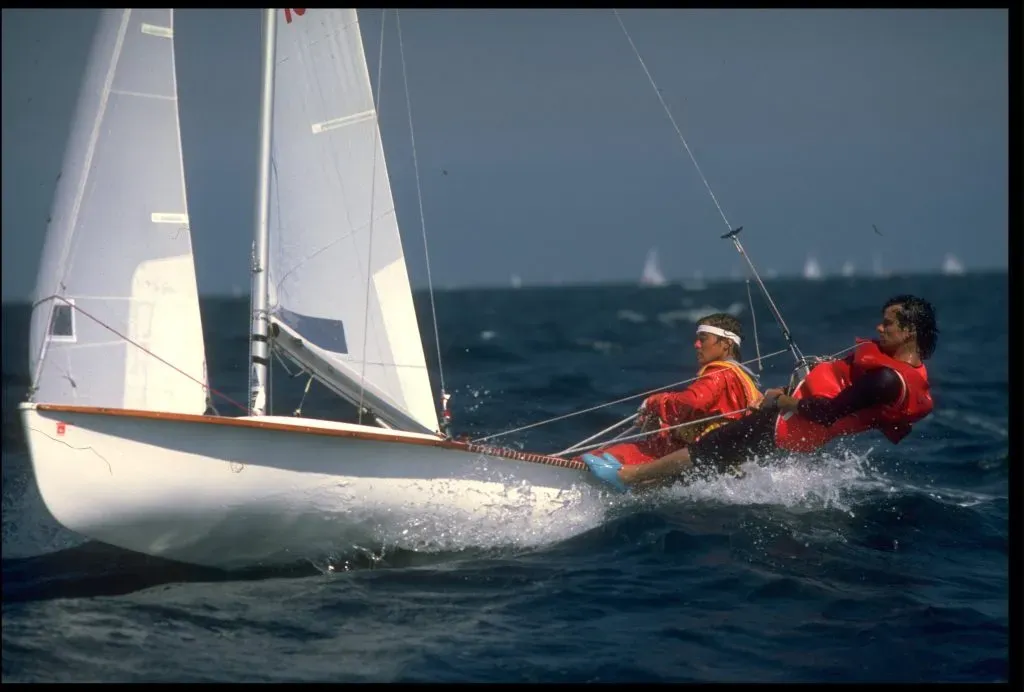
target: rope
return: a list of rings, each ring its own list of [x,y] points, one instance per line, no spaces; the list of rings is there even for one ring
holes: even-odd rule
[[[578,451],[584,451],[601,447],[611,442],[617,442],[638,439],[665,431],[709,422],[745,411],[747,409],[739,409],[735,411],[686,422],[665,428],[661,428],[632,435],[626,435],[633,427],[607,441],[586,446],[587,443],[627,421],[635,419],[635,415],[628,418],[566,449],[559,452],[553,456],[561,456],[568,453]],[[833,360],[840,355],[856,348],[856,343],[854,345],[843,349],[821,359],[821,361]],[[785,351],[780,351],[770,355],[778,355]]]
[[[571,447],[556,453],[555,456],[560,456],[569,452],[573,451],[578,447],[598,438],[602,435],[615,429],[626,423],[633,421],[637,418],[637,414],[634,414],[620,421],[577,443]],[[632,426],[626,430],[620,433],[615,439],[619,439],[635,426]]]
[[[519,432],[562,420],[641,397],[645,397],[663,390],[691,383],[702,377],[709,377],[710,373],[685,380],[602,404],[530,424],[506,431],[475,439],[470,442],[475,443]],[[855,349],[857,345],[855,344],[823,358],[822,360],[832,360],[843,354]],[[789,349],[781,349],[777,351],[759,357],[764,360],[786,353]],[[635,418],[635,414],[601,431],[606,432]],[[578,443],[572,447],[581,445],[597,436],[597,434]],[[677,427],[694,424],[705,420],[684,423]],[[740,364],[747,365],[756,361],[750,360]],[[631,439],[627,437],[615,437],[616,440]]]
[[[744,258],[767,301],[790,349],[798,363],[803,362],[804,356],[793,340],[789,331],[778,309],[760,278],[749,257],[746,253],[736,236],[742,227],[735,229],[731,226],[688,144],[636,46],[625,26],[617,10],[613,8],[613,12],[648,79],[656,95],[699,175],[729,231],[721,238],[731,238],[737,250]]]
[[[444,373],[439,337],[439,332],[431,273],[423,204],[416,146],[411,108],[403,40],[400,19],[400,11],[396,9],[396,20],[403,79],[407,109],[417,195],[423,240],[429,294],[438,362],[440,384],[442,393],[446,393]]]
[[[358,411],[358,423],[362,425],[364,395],[365,391],[366,348],[369,331],[368,326],[369,317],[370,283],[372,276],[372,256],[374,229],[374,212],[377,154],[379,126],[379,112],[381,95],[381,81],[383,61],[383,50],[386,9],[382,9],[378,59],[377,84],[374,106],[373,161],[371,173],[369,234],[367,260],[367,272],[364,307],[364,321],[361,370],[360,375],[360,393]]]
[[[173,369],[195,383],[200,385],[205,391],[218,395],[244,412],[249,413],[249,409],[228,396],[212,387],[207,383],[202,382],[123,334],[77,305],[71,303],[62,296],[55,294],[34,303],[33,308],[44,302],[55,299],[63,302],[73,309],[79,312],[128,343]]]
[[[724,212],[721,205],[712,190],[696,159],[670,110],[634,42],[626,28],[617,10],[613,8],[613,12],[619,24],[643,69],[671,123],[697,171],[703,183],[720,214],[728,229],[732,229]]]
[[[694,377],[636,394],[574,412],[569,413],[513,429],[471,440],[475,443],[519,432],[562,420],[642,397],[646,397],[654,393],[667,389],[691,383],[702,377],[709,377],[709,374]],[[789,349],[783,349],[763,357],[765,359],[786,353]],[[755,361],[753,360],[742,363],[744,366]]]
[[[750,308],[753,327],[755,348],[757,359],[758,371],[763,373],[763,364],[762,366],[756,322],[756,314],[752,300],[752,293],[750,289],[750,282],[748,277],[745,282],[748,295],[748,301]]]
[[[715,415],[695,420],[656,430],[642,432],[637,434],[626,436],[616,438],[616,441],[627,441],[635,439],[641,439],[648,436],[680,428],[709,422],[748,411],[747,407],[733,411]],[[580,443],[565,451],[559,453],[559,455],[574,451],[584,451],[599,448],[605,445],[605,441],[586,446]]]

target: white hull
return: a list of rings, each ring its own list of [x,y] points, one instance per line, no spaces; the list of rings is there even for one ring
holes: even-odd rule
[[[526,461],[483,453],[477,448],[424,435],[325,421],[285,417],[227,418],[21,404],[21,411],[36,479],[47,508],[62,525],[89,538],[149,555],[220,568],[293,561],[376,540],[407,548],[445,549],[484,544],[524,545],[562,539],[592,527],[603,514],[603,494],[579,464]]]

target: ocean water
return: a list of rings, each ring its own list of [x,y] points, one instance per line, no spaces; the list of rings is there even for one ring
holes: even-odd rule
[[[520,540],[503,525],[454,525],[420,550],[386,543],[313,547],[296,563],[222,572],[157,560],[90,541],[61,528],[46,510],[36,488],[15,409],[26,388],[27,306],[3,306],[3,681],[900,681],[1005,681],[1010,679],[1010,454],[1007,275],[991,274],[960,277],[923,276],[873,280],[773,281],[768,284],[802,350],[809,354],[831,354],[872,333],[885,298],[905,291],[922,295],[936,304],[942,333],[936,355],[928,363],[937,410],[897,447],[872,433],[821,454],[748,468],[748,475],[616,500],[572,526],[529,527],[545,540]],[[477,436],[510,430],[688,378],[693,373],[693,320],[707,313],[727,309],[740,317],[749,338],[753,327],[744,283],[709,284],[705,290],[611,286],[437,292],[444,380],[452,393],[455,433]],[[234,399],[245,401],[248,301],[209,299],[202,303],[212,385]],[[514,433],[495,442],[546,452],[566,447],[633,412],[635,400]],[[755,313],[762,354],[784,347],[769,312],[755,294]],[[275,411],[291,411],[298,404],[305,381],[275,375]],[[345,415],[336,402],[314,385],[302,408],[305,415]],[[763,385],[784,383],[792,361],[783,354],[764,361]],[[427,296],[416,298],[436,387],[437,365]],[[748,337],[744,358],[755,356]]]

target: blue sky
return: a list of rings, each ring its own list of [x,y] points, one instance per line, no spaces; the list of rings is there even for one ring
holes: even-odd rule
[[[810,252],[832,273],[848,259],[866,271],[877,253],[889,270],[934,271],[950,251],[969,268],[1006,268],[1008,214],[1008,19],[1006,10],[625,10],[620,13],[731,224],[745,226],[744,243],[760,269],[797,273]],[[740,267],[736,254],[718,237],[726,228],[610,10],[406,10],[401,14],[433,278],[437,286],[505,284],[514,272],[528,283],[636,281],[649,248],[658,247],[664,272],[671,278],[725,276]],[[255,175],[259,67],[257,10],[178,10],[176,28],[183,145],[200,292],[213,295],[246,286]],[[3,15],[3,299],[16,301],[30,295],[94,15],[90,10],[4,10]],[[423,287],[426,276],[394,12],[387,12],[380,118],[412,283]],[[360,14],[371,73],[376,74],[382,14],[368,10]]]

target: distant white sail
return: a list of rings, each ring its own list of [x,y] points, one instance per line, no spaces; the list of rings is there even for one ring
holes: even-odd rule
[[[30,363],[36,402],[202,414],[207,401],[204,345],[188,219],[179,131],[173,35],[172,9],[101,10],[54,199],[37,284],[30,334]]]
[[[873,255],[872,268],[872,272],[875,277],[883,278],[889,276],[890,272],[884,269],[880,255]]]
[[[959,259],[954,254],[946,254],[942,267],[942,273],[946,275],[962,275],[965,273],[965,269]]]
[[[815,256],[809,255],[806,260],[803,271],[803,277],[808,280],[817,280],[822,278],[823,274],[820,266]]]
[[[844,277],[853,277],[856,272],[855,267],[852,261],[846,261],[843,265],[841,269],[841,275]]]
[[[640,284],[646,286],[664,286],[667,282],[660,268],[657,251],[655,248],[651,248],[647,255],[640,280]]]

